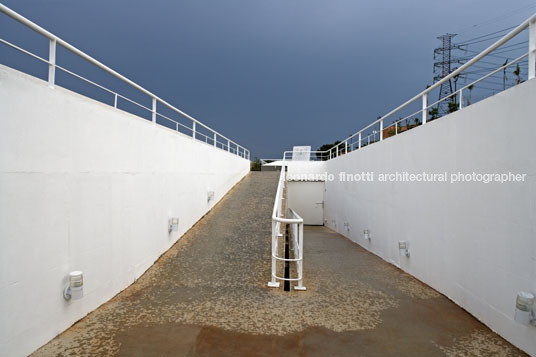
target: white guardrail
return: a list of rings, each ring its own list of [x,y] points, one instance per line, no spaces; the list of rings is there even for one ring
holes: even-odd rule
[[[286,215],[284,214],[283,205],[285,191],[287,180],[287,161],[293,161],[293,151],[285,151],[281,163],[281,172],[279,178],[275,199],[272,215],[272,245],[271,256],[272,254],[271,281],[267,283],[269,287],[280,287],[279,281],[294,282],[298,282],[294,287],[295,290],[307,290],[303,283],[303,241],[304,237],[303,230],[303,219],[291,207],[286,207]],[[293,258],[278,257],[280,241],[285,239],[285,232],[282,231],[281,224],[285,224],[289,227],[288,231],[293,254]],[[277,266],[278,262],[287,263],[296,263],[296,278],[277,276]],[[309,156],[309,161],[323,161],[327,160],[328,151],[300,151],[296,153],[303,159],[304,153]],[[264,159],[269,161],[280,161],[276,160]]]
[[[442,101],[459,97],[458,110],[463,109],[463,91],[472,88],[475,84],[484,80],[504,69],[518,63],[528,56],[528,81],[536,77],[536,14],[533,15],[496,42],[481,52],[466,63],[442,79],[391,111],[344,140],[330,149],[317,154],[317,158],[325,160],[336,158],[341,154],[345,154],[371,144],[384,140],[384,131],[394,126],[391,130],[395,136],[399,134],[398,124],[417,115],[421,116],[422,125],[426,124],[428,120],[428,110]],[[528,52],[522,55],[510,62],[496,69],[484,76],[466,85],[447,96],[431,104],[428,103],[428,94],[435,89],[439,88],[443,84],[447,83],[475,64],[528,28],[529,30]],[[384,127],[384,120],[418,100],[422,101],[422,107],[417,111],[411,114],[393,122],[391,125]],[[365,136],[367,130],[371,129],[376,126],[380,127],[374,131]]]
[[[277,188],[276,196],[273,209],[272,218],[272,257],[271,280],[268,284],[269,287],[279,287],[280,283],[277,280],[292,282],[298,282],[294,287],[295,290],[307,290],[303,283],[303,219],[294,211],[287,207],[287,213],[285,218],[283,208],[284,192],[286,184],[286,162],[284,161],[282,167]],[[289,239],[292,246],[293,258],[278,257],[279,245],[280,240],[285,240],[285,235],[281,230],[281,223],[288,225]],[[289,263],[293,262],[297,264],[296,270],[297,276],[293,278],[289,277],[282,277],[277,275],[277,262]]]
[[[117,108],[118,99],[123,99],[151,113],[152,123],[157,124],[157,117],[160,117],[171,122],[175,123],[175,130],[179,133],[179,126],[191,133],[192,138],[237,155],[245,159],[250,159],[250,152],[248,150],[175,107],[144,88],[115,71],[73,46],[2,4],[0,4],[0,11],[15,20],[43,36],[49,40],[49,58],[45,59],[5,40],[0,38],[0,42],[8,46],[34,58],[47,64],[49,68],[48,73],[48,84],[53,89],[55,85],[55,73],[57,69],[99,88],[113,95],[114,97],[114,107]],[[56,46],[59,45],[94,65],[138,90],[152,99],[152,108],[149,108],[79,75],[61,66],[56,63]],[[158,103],[165,106],[191,121],[191,127],[183,124],[158,112],[157,109]],[[210,136],[202,133],[198,131],[197,126],[201,127],[210,132]]]

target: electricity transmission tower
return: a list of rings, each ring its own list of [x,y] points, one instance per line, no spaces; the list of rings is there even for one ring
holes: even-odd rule
[[[452,64],[457,63],[461,64],[463,63],[462,59],[457,58],[452,55],[452,50],[461,49],[458,45],[452,43],[452,38],[456,36],[456,34],[451,34],[447,33],[436,38],[443,42],[441,47],[434,49],[434,74],[434,82],[439,81],[450,74],[450,73],[457,68],[452,68]],[[442,84],[441,83],[438,101],[452,94],[456,89],[453,90],[453,83],[452,79],[447,82]],[[450,100],[444,100],[438,103],[437,109],[439,115],[443,115],[449,113],[449,102],[454,103],[456,102],[456,96],[452,96]],[[456,82],[457,78],[453,81]]]

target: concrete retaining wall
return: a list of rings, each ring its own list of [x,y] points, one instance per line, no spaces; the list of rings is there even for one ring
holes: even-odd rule
[[[536,97],[536,80],[531,80],[443,118],[384,141],[326,162],[326,171],[335,176],[335,180],[327,182],[325,213],[327,225],[446,295],[510,342],[532,355],[536,355],[536,328],[523,326],[513,321],[516,295],[518,291],[536,292],[536,113],[534,104]],[[379,173],[411,172],[412,173],[513,173],[527,174],[524,182],[499,183],[399,182],[379,182]],[[337,176],[342,172],[351,173],[374,172],[374,182],[341,182]],[[399,255],[398,244],[399,240],[409,240],[411,258]],[[372,236],[371,242],[364,239],[363,229],[369,229]],[[344,226],[344,222],[349,222],[349,230]]]
[[[222,198],[249,170],[249,161],[127,113],[58,87],[50,89],[45,82],[0,65],[0,356],[20,356],[28,354],[131,284],[152,265],[155,260],[172,245]],[[67,274],[74,270],[83,270],[85,295],[82,300],[65,301],[61,293],[67,284]],[[177,216],[180,220],[178,232],[168,233],[168,220]],[[207,202],[207,191],[214,191],[214,200]]]

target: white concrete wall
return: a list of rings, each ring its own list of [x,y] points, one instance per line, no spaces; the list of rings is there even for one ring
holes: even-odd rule
[[[287,207],[292,209],[296,212],[299,212],[299,216],[302,218],[305,225],[324,225],[324,208],[323,208],[325,185],[325,181],[289,181],[286,186],[286,193]]]
[[[326,161],[286,161],[287,169],[287,181],[325,181],[326,172]]]
[[[142,274],[249,171],[249,161],[165,128],[61,88],[50,89],[45,82],[0,65],[0,356],[22,356],[31,352],[134,282]],[[74,270],[83,270],[85,298],[68,302],[63,299],[62,292],[67,283],[67,274]],[[179,231],[168,234],[169,217],[180,217]],[[207,203],[207,191],[215,191],[215,200]]]
[[[518,291],[536,291],[536,109],[536,80],[531,80],[446,117],[386,140],[327,162],[326,167],[329,173],[336,175],[340,172],[355,173],[370,171],[375,172],[376,182],[327,182],[325,215],[329,226],[391,263],[399,267],[447,296],[512,343],[532,355],[536,356],[536,328],[523,326],[513,321],[516,295]],[[526,181],[521,183],[383,183],[377,181],[377,174],[398,171],[440,173],[472,172],[489,173],[515,172],[528,174]],[[398,240],[409,240],[411,258],[400,257],[397,244]],[[363,229],[370,229],[372,241],[364,240]],[[345,221],[349,222],[349,232],[343,225]]]

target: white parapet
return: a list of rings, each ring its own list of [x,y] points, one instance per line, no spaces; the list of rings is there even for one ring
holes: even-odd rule
[[[325,168],[335,179],[326,181],[325,219],[329,226],[443,293],[513,344],[536,357],[536,327],[517,323],[514,319],[516,297],[519,291],[536,292],[536,147],[536,122],[534,103],[536,96],[536,80],[533,79],[444,117],[368,147],[325,162]],[[508,175],[509,182],[474,182],[472,173]],[[441,176],[428,176],[429,181],[412,181],[403,173],[447,175],[446,182],[440,181]],[[372,173],[373,179],[347,180],[347,174],[361,175],[362,172]],[[375,232],[372,240],[365,239],[363,231]],[[380,174],[394,175],[400,173],[400,181],[394,176],[381,179]],[[331,222],[348,222],[350,229]]]
[[[0,274],[0,355],[13,356],[27,355],[135,281],[163,253],[224,196],[229,189],[248,173],[250,161],[164,127],[59,87],[50,88],[46,82],[0,65]],[[83,270],[83,298],[65,300],[62,293],[69,284],[69,272]],[[207,200],[209,190],[211,199]]]

